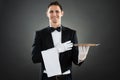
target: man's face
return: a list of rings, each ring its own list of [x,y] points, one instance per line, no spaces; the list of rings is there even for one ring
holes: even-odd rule
[[[47,15],[49,19],[50,23],[61,23],[61,18],[63,15],[63,11],[61,11],[60,7],[56,5],[53,5],[49,7],[47,11]]]

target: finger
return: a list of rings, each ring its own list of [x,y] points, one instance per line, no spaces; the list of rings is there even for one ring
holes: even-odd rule
[[[85,49],[87,49],[86,52],[88,53],[90,47],[89,46]]]
[[[71,50],[73,48],[69,47],[71,48],[67,48],[67,50]]]
[[[84,53],[86,51],[86,47],[84,46],[82,48]]]
[[[68,44],[72,47],[73,45],[73,43]]]
[[[79,46],[79,51],[82,52],[82,48],[83,47]]]
[[[64,43],[71,43],[71,41],[67,41]]]
[[[69,46],[67,47],[73,47],[73,44],[71,43],[67,45]]]

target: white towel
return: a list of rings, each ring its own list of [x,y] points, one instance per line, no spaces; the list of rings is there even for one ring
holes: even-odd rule
[[[42,54],[43,59],[45,67],[47,74],[48,77],[51,77],[57,75],[61,75],[62,74],[61,69],[60,63],[59,60],[59,56],[58,51],[54,48],[52,48],[41,52]]]

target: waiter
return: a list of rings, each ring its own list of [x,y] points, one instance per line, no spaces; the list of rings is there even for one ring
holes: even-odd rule
[[[76,31],[67,27],[63,26],[61,23],[61,19],[64,14],[64,12],[62,6],[56,1],[52,1],[48,6],[47,12],[46,13],[49,20],[49,26],[44,28],[44,29],[36,31],[35,39],[33,45],[32,55],[32,59],[33,63],[41,63],[42,67],[41,74],[41,80],[72,80],[72,61],[75,64],[80,66],[84,61],[86,57],[87,54],[82,53],[81,55],[80,53],[77,46],[75,46],[73,45],[78,43],[77,38]],[[45,61],[44,56],[45,54],[52,55],[55,57],[57,57],[52,54],[57,54],[59,59],[59,69],[62,71],[58,74],[60,75],[56,74],[49,76],[49,71],[48,73],[46,65],[51,67],[52,66],[57,64],[53,63],[52,64],[52,65],[47,64]],[[89,47],[87,47],[86,50],[87,53],[89,48]],[[48,58],[50,57],[48,56],[47,56]],[[50,61],[52,60],[47,60]]]

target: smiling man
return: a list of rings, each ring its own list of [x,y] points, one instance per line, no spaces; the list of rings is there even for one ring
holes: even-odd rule
[[[61,26],[61,18],[63,15],[62,7],[60,6],[54,5],[50,5],[52,6],[48,6],[47,15],[49,19],[49,23],[51,27],[57,28],[57,27]]]
[[[86,55],[82,55],[82,58],[80,55],[78,49],[78,47],[73,45],[78,43],[76,33],[76,31],[67,27],[63,26],[61,23],[61,19],[64,14],[62,7],[57,1],[56,1],[49,3],[48,8],[46,14],[49,20],[49,26],[41,30],[36,31],[36,34],[33,46],[32,55],[32,59],[33,63],[41,63],[42,67],[41,74],[42,72],[41,79],[42,80],[72,80],[72,61],[75,64],[80,66],[83,62],[85,58]],[[52,54],[52,58],[51,56]],[[88,52],[88,49],[87,50]],[[54,60],[55,59],[57,60]]]

